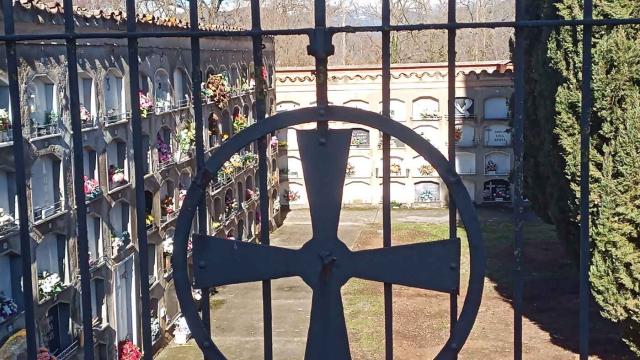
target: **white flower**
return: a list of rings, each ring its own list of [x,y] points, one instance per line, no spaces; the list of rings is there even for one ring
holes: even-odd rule
[[[162,243],[164,253],[169,254],[173,254],[173,250],[174,244],[173,238],[168,236],[165,239]]]

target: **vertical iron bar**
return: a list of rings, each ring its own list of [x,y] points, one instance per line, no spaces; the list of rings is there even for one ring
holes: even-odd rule
[[[91,275],[89,267],[89,252],[87,228],[87,209],[84,190],[84,179],[83,146],[80,113],[78,75],[77,42],[73,37],[66,39],[68,80],[70,105],[69,110],[71,122],[73,149],[73,183],[76,207],[77,247],[80,276],[82,315],[82,322],[84,338],[83,346],[84,360],[94,360],[92,320],[91,281]],[[64,0],[65,33],[72,35],[75,30],[73,6],[73,0]]]
[[[30,228],[28,213],[28,207],[25,184],[27,183],[25,173],[24,141],[22,130],[20,98],[20,89],[18,77],[17,54],[17,41],[7,40],[5,44],[7,53],[7,72],[10,94],[14,159],[15,165],[15,175],[18,205],[21,260],[23,299],[25,316],[25,325],[27,336],[27,359],[35,359],[37,347],[34,308],[34,302],[33,289]],[[13,6],[13,0],[3,0],[3,6],[5,35],[15,35],[15,28]]]
[[[192,35],[191,40],[192,91],[193,97],[193,105],[195,128],[195,144],[197,172],[204,168],[204,147],[203,130],[204,126],[203,121],[201,94],[202,73],[201,68],[200,49],[200,38]],[[211,335],[210,288],[201,289],[202,295],[201,304],[201,316],[206,329]],[[205,234],[207,227],[206,205],[203,197],[198,207],[198,233]],[[190,24],[190,31],[199,31],[199,22],[197,1],[189,0]]]
[[[390,136],[387,134],[383,134],[382,144],[383,156],[383,238],[383,247],[391,247],[391,220],[390,197]],[[385,29],[382,33],[382,115],[390,117],[390,80],[391,76],[390,31]],[[386,360],[393,360],[393,318],[392,295],[392,284],[384,283],[384,305],[385,327],[385,356]],[[382,0],[382,26],[387,28],[390,24],[390,0]]]
[[[269,222],[269,199],[268,178],[269,174],[267,154],[267,137],[265,136],[258,141],[258,152],[259,160],[258,164],[260,200],[260,242],[264,245],[270,245]],[[264,121],[266,112],[267,91],[264,80],[262,76],[263,58],[263,40],[261,34],[255,33],[252,37],[254,68],[256,108],[257,122]],[[262,281],[263,317],[264,360],[273,360],[272,298],[271,297],[271,280]],[[261,23],[260,0],[251,0],[251,10],[252,30],[256,32],[261,30]]]
[[[130,96],[134,162],[134,175],[136,210],[136,224],[139,260],[141,307],[142,348],[145,355],[149,359],[153,357],[150,314],[150,308],[148,256],[148,248],[146,224],[144,185],[144,172],[142,168],[144,157],[142,143],[142,128],[139,104],[139,62],[138,39],[131,36],[128,40],[128,51]],[[136,33],[136,20],[135,0],[126,0],[127,24],[127,33]]]
[[[513,198],[514,218],[514,255],[513,284],[514,334],[513,343],[515,360],[522,360],[522,342],[523,338],[522,319],[523,293],[524,287],[522,258],[523,254],[523,228],[524,224],[523,213],[524,209],[522,196],[523,182],[524,120],[525,102],[524,98],[525,86],[524,82],[525,70],[524,65],[525,47],[523,43],[524,29],[519,27],[515,29],[515,49],[513,61],[515,74],[514,83],[514,118],[513,122],[514,138],[513,142],[514,156],[514,194]],[[524,0],[516,0],[516,21],[522,21],[525,16]]]
[[[317,56],[320,54],[315,53],[316,93],[316,104],[321,109],[328,106],[328,86],[327,82],[328,64],[328,55],[326,52],[328,44],[315,44],[320,48],[324,49],[322,56]],[[314,0],[314,14],[316,34],[317,34],[323,31],[326,32],[326,0]],[[317,125],[318,129],[323,131],[321,133],[328,129],[328,121],[320,121]],[[327,34],[325,35],[330,38],[325,39],[324,37],[314,37],[312,38],[314,42],[323,41],[331,42],[331,35]],[[314,46],[312,43],[310,46]]]
[[[448,155],[450,166],[455,170],[455,123],[456,119],[455,114],[456,78],[456,28],[450,28],[447,33],[448,41],[447,58],[448,56],[448,106],[447,110],[448,116]],[[449,235],[451,241],[456,241],[457,235],[457,214],[456,205],[450,195],[449,197]],[[457,302],[458,288],[450,293],[450,335],[453,335],[453,330],[457,322],[458,310]],[[448,23],[456,25],[456,0],[449,0],[448,5]]]
[[[581,360],[587,360],[589,351],[589,307],[590,293],[589,274],[590,252],[589,215],[589,194],[590,188],[589,183],[590,127],[590,119],[592,103],[591,83],[592,69],[592,25],[583,25],[582,55],[582,95],[580,127],[581,125],[580,142],[580,254],[579,314],[580,336],[579,347]],[[593,0],[584,0],[583,18],[590,21],[593,17]]]

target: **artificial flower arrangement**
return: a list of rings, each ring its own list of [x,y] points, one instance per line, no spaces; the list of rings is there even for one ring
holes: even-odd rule
[[[191,120],[189,120],[184,128],[177,133],[177,137],[178,145],[180,152],[185,154],[189,153],[195,144],[195,123]]]
[[[214,231],[220,228],[223,225],[220,222],[216,221],[212,221],[211,226]]]
[[[0,323],[1,323],[15,316],[18,312],[18,306],[12,298],[8,297],[1,293],[0,294]]]
[[[399,175],[401,172],[401,168],[400,164],[396,163],[392,163],[390,166],[390,172],[393,174]]]
[[[423,111],[425,112],[420,113],[420,118],[423,120],[436,120],[440,117],[439,116],[438,114],[434,112],[430,112],[427,110]]]
[[[42,347],[38,349],[37,354],[36,360],[57,360],[57,358],[51,354],[47,348]]]
[[[4,108],[0,108],[0,141],[4,141],[8,140],[8,134],[7,134],[11,128],[11,123],[9,119],[9,115],[6,109]]]
[[[352,135],[350,145],[353,146],[365,145],[367,143],[367,139],[365,138],[360,137]]]
[[[163,216],[167,216],[172,214],[175,212],[174,205],[174,201],[172,196],[170,195],[166,195],[164,199],[162,200],[161,205],[161,213]]]
[[[53,297],[60,293],[63,289],[62,282],[60,278],[58,273],[49,273],[44,270],[38,280],[38,288],[40,297],[44,299],[45,298]]]
[[[237,133],[241,131],[247,127],[248,122],[246,117],[242,114],[239,114],[234,117],[233,121],[233,125],[234,133]]]
[[[489,160],[486,165],[486,171],[489,172],[493,172],[497,171],[497,165],[493,160]]]
[[[231,161],[226,161],[223,165],[223,166],[221,170],[223,173],[223,175],[229,175],[233,174],[234,170],[234,166]]]
[[[163,249],[164,254],[168,254],[169,255],[173,254],[174,246],[174,240],[172,236],[166,236],[162,243]]]
[[[149,96],[140,91],[139,94],[139,102],[140,114],[142,118],[147,118],[149,114],[153,109],[153,102]]]
[[[286,188],[283,194],[286,199],[290,202],[296,201],[300,199],[300,194],[296,191],[291,190]]]
[[[456,143],[460,141],[462,138],[463,132],[461,127],[455,127],[454,135],[454,139]]]
[[[250,152],[248,152],[243,155],[242,156],[242,162],[245,167],[250,166],[252,166],[256,164],[258,160],[258,156],[254,153]]]
[[[435,170],[433,166],[429,164],[424,164],[419,167],[419,171],[420,175],[425,176],[432,174]]]
[[[0,108],[0,131],[2,130],[6,130],[8,129],[10,124],[9,121],[9,114],[6,108]]]
[[[97,198],[102,195],[102,191],[97,180],[98,179],[89,179],[88,176],[84,176],[84,190],[86,201],[91,201]]]
[[[158,160],[160,163],[164,163],[170,161],[171,159],[171,150],[169,145],[165,143],[160,134],[158,134],[157,137],[157,143],[156,147],[158,154]]]
[[[111,179],[112,185],[121,185],[125,183],[126,183],[124,169],[119,168],[114,166],[115,165],[110,165],[109,170],[109,178]]]
[[[90,122],[92,117],[92,116],[88,109],[82,104],[80,104],[80,118],[82,123],[85,124]]]
[[[151,320],[151,331],[152,339],[155,340],[159,337],[160,333],[160,328],[159,319],[156,317],[152,317]]]
[[[238,169],[242,169],[243,165],[243,161],[242,157],[238,154],[234,154],[229,160],[229,161],[233,167],[233,168]]]
[[[145,224],[147,229],[149,229],[153,228],[154,222],[154,216],[151,214],[147,214],[145,218]]]
[[[120,248],[124,246],[130,239],[130,235],[128,231],[126,231],[126,230],[122,232],[120,236],[113,234],[111,236],[112,251],[114,256],[118,254],[120,250]]]
[[[118,345],[118,360],[138,360],[142,359],[142,352],[131,340],[127,339],[119,342]]]
[[[0,207],[0,231],[3,231],[11,228],[15,226],[16,224],[15,218],[10,214],[5,213],[4,209]]]
[[[238,207],[238,203],[236,199],[230,200],[231,199],[226,199],[225,202],[225,213],[227,216],[231,216],[230,215],[233,211],[235,209]]]
[[[191,334],[191,332],[189,328],[185,318],[184,317],[180,317],[176,322],[176,326],[174,330],[174,341],[179,344],[185,344],[189,338]]]
[[[226,80],[221,74],[215,75],[211,74],[204,85],[203,94],[207,100],[215,103],[217,107],[221,109],[227,106],[227,104],[230,98],[229,94],[230,90]]]
[[[349,176],[353,176],[355,173],[355,168],[351,163],[347,163],[346,168],[346,175]]]

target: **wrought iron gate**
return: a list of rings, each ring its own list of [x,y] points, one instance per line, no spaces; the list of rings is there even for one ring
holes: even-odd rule
[[[11,106],[16,175],[24,295],[25,299],[32,299],[30,233],[25,185],[23,136],[20,110],[17,44],[27,41],[62,40],[66,41],[74,154],[82,153],[82,145],[76,45],[78,39],[127,38],[131,79],[138,77],[138,40],[146,38],[187,37],[191,39],[192,55],[193,102],[196,127],[196,156],[200,172],[179,221],[184,251],[191,222],[186,213],[198,214],[198,233],[204,233],[205,210],[198,195],[223,158],[249,141],[258,140],[259,153],[261,213],[268,214],[266,141],[262,136],[278,128],[311,121],[319,123],[317,132],[301,133],[304,145],[309,147],[309,160],[323,153],[326,143],[344,142],[344,132],[328,129],[327,120],[338,120],[368,125],[383,130],[383,229],[384,247],[391,246],[389,147],[391,134],[404,140],[432,162],[452,191],[455,200],[450,208],[450,240],[434,246],[435,250],[451,255],[457,248],[455,214],[459,210],[471,236],[471,245],[476,248],[472,277],[482,277],[482,254],[478,226],[463,187],[453,172],[455,159],[454,122],[456,30],[475,28],[515,28],[514,65],[515,69],[514,144],[515,159],[514,186],[515,257],[514,278],[514,358],[522,359],[522,325],[523,283],[522,267],[523,229],[523,186],[524,58],[522,35],[527,27],[583,27],[583,67],[581,131],[580,357],[587,360],[588,349],[589,184],[589,122],[591,107],[591,47],[593,27],[640,23],[640,19],[592,19],[593,0],[584,0],[583,20],[529,20],[525,13],[526,0],[516,0],[516,21],[481,23],[456,23],[456,1],[449,0],[447,23],[403,25],[391,25],[390,20],[390,0],[382,0],[382,24],[373,26],[326,27],[325,0],[315,0],[315,28],[265,30],[261,28],[259,0],[251,0],[252,29],[248,30],[202,30],[199,26],[198,8],[195,0],[190,0],[190,29],[178,31],[137,32],[135,0],[126,0],[126,31],[120,33],[106,32],[76,33],[72,11],[64,11],[65,33],[16,34],[12,0],[3,0],[5,34],[0,36],[6,47]],[[448,165],[409,130],[388,120],[390,112],[390,32],[445,29],[448,33],[448,94],[449,134]],[[200,38],[213,37],[244,36],[252,37],[256,86],[258,124],[235,138],[204,167],[203,124],[200,90],[203,75],[194,69],[200,69]],[[393,359],[391,288],[393,282],[450,292],[452,334],[442,353],[442,358],[454,358],[471,328],[475,311],[479,305],[480,285],[472,278],[472,298],[459,316],[456,306],[457,290],[451,288],[457,277],[456,262],[452,257],[429,266],[440,274],[447,274],[447,264],[453,272],[437,281],[429,277],[408,279],[400,277],[393,271],[382,275],[377,268],[365,270],[358,266],[364,262],[383,265],[388,261],[397,265],[405,250],[391,248],[387,255],[351,253],[337,244],[334,228],[337,224],[339,199],[317,199],[318,194],[311,189],[312,202],[321,203],[312,211],[314,220],[314,241],[310,242],[309,248],[316,246],[315,239],[328,238],[335,247],[312,255],[320,261],[314,270],[327,277],[337,273],[340,282],[350,275],[384,281],[386,358]],[[333,54],[332,35],[346,32],[376,32],[382,34],[382,116],[364,112],[329,106],[327,98],[327,58]],[[317,79],[317,108],[302,110],[265,120],[264,82],[259,74],[262,68],[262,38],[264,36],[306,35],[310,38],[309,54],[315,58]],[[309,271],[298,266],[296,257],[312,256],[302,252],[296,255],[278,249],[262,250],[243,244],[241,254],[232,265],[261,256],[273,256],[290,265],[280,268],[259,268],[241,273],[235,279],[230,273],[215,279],[200,278],[199,283],[206,286],[237,281],[263,280],[265,359],[272,359],[270,283],[268,279]],[[77,155],[74,159],[74,194],[77,206],[78,249],[82,296],[84,349],[93,349],[86,211],[83,189],[83,160]],[[326,324],[312,322],[312,341],[308,347],[308,358],[319,358],[324,354],[334,358],[349,358],[343,327],[336,335],[323,337],[328,331]],[[144,187],[136,186],[136,192],[140,279],[148,278],[146,234],[144,216]],[[143,351],[152,354],[149,288],[141,285]],[[28,359],[36,359],[36,333],[33,302],[24,303],[27,335]],[[209,322],[208,301],[201,314],[203,325],[195,327],[199,344],[212,359],[221,357],[210,340],[205,339]],[[178,256],[174,260],[179,273],[183,311],[193,318],[196,314],[187,297],[186,260]],[[314,298],[322,296],[339,303],[336,291],[334,282],[315,283],[311,275],[304,275],[305,281],[314,287]],[[142,141],[134,141],[135,183],[144,184]],[[213,241],[197,243],[207,250],[230,253],[232,244]],[[133,139],[142,139],[139,108],[132,107]],[[261,244],[269,245],[269,219],[265,215],[261,219]],[[131,104],[139,104],[139,83],[130,81]],[[217,269],[225,263],[208,263],[205,258],[199,271]],[[338,146],[331,155],[344,162],[344,148]],[[327,310],[340,325],[340,307]],[[326,170],[340,179],[344,173],[340,167]],[[332,229],[320,227],[317,220],[330,222]],[[64,9],[73,9],[73,0],[64,0]],[[93,351],[84,351],[85,359],[94,359]],[[208,299],[208,291],[203,288],[203,298]]]

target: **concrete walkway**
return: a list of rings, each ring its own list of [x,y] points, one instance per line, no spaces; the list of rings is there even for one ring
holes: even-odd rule
[[[248,283],[223,287],[212,298],[213,307],[212,314],[212,332],[215,343],[229,359],[238,360],[244,359],[251,360],[263,358],[262,283]],[[272,281],[273,332],[274,359],[303,359],[310,313],[312,292],[300,278],[287,278]],[[311,236],[311,227],[309,212],[305,209],[299,209],[288,214],[283,226],[271,234],[271,243],[276,246],[292,248],[300,248]],[[351,248],[366,224],[381,223],[381,212],[376,209],[342,210],[339,232],[340,238]],[[155,358],[164,360],[195,359],[202,355],[192,339],[187,345],[170,345]],[[447,210],[427,210],[423,212],[409,211],[405,215],[402,211],[394,212],[394,217],[402,217],[404,221],[447,221]]]

